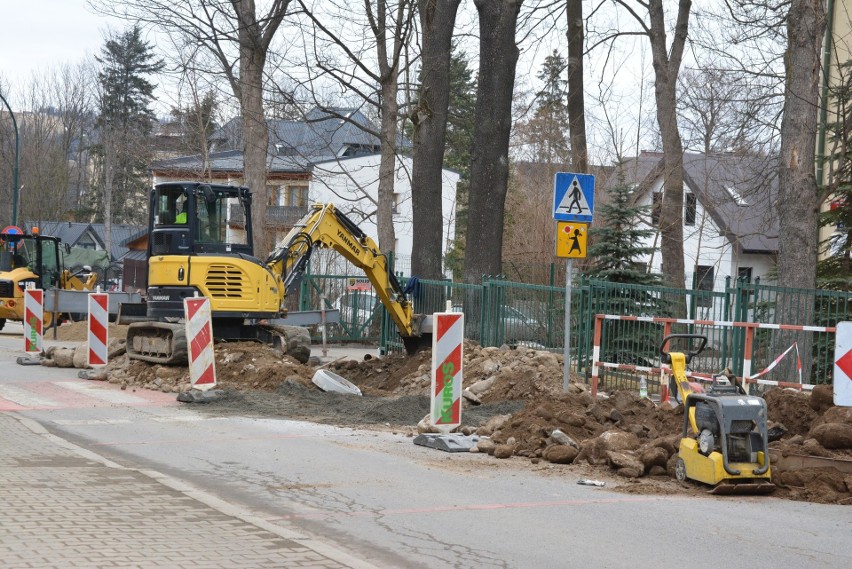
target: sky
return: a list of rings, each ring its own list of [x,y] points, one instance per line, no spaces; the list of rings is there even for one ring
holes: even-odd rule
[[[77,64],[87,55],[95,55],[104,41],[104,35],[109,26],[121,27],[121,23],[93,13],[85,0],[0,0],[0,7],[3,11],[3,29],[0,35],[0,74],[4,85],[21,85],[29,79],[34,71],[43,71],[66,63]]]

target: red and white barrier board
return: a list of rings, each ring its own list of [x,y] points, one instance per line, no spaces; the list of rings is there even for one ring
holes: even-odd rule
[[[852,322],[844,321],[837,324],[836,329],[834,373],[833,378],[833,399],[835,405],[852,407]]]
[[[206,298],[184,298],[185,322],[188,350],[190,378],[193,388],[204,391],[213,388],[216,383],[210,301]]]
[[[430,409],[432,423],[442,432],[448,433],[461,424],[461,402],[463,367],[464,317],[460,312],[434,313],[434,327],[432,354],[431,404]]]
[[[88,297],[88,305],[87,366],[92,367],[106,366],[108,358],[108,311],[109,295],[105,293],[90,293]]]
[[[44,299],[43,290],[39,289],[25,289],[24,294],[24,328],[25,352],[29,353],[38,352],[40,353],[43,349],[43,305]]]

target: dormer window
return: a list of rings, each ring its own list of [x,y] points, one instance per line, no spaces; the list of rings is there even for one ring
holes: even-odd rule
[[[743,196],[735,187],[731,186],[725,186],[726,190],[733,200],[741,207],[746,207],[750,205]]]

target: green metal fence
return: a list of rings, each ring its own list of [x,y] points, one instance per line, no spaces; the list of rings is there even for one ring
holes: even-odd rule
[[[745,337],[742,329],[712,325],[707,322],[758,322],[780,324],[802,322],[814,326],[834,326],[839,321],[852,319],[852,294],[832,291],[782,288],[728,279],[724,292],[629,285],[589,279],[579,275],[572,284],[571,313],[571,353],[574,370],[588,376],[591,364],[595,313],[653,317],[680,317],[704,322],[673,327],[672,332],[706,335],[708,348],[692,363],[693,370],[713,374],[728,366],[740,375]],[[465,337],[486,346],[525,346],[562,353],[564,342],[565,288],[512,282],[495,278],[484,278],[480,284],[419,280],[411,292],[415,313],[429,313],[446,310],[448,301],[451,310],[465,312]],[[385,353],[402,350],[402,345],[393,322],[362,276],[307,275],[301,283],[299,309],[318,309],[322,298],[328,308],[341,309],[341,323],[328,329],[330,341],[377,342]],[[813,383],[830,382],[833,368],[834,335],[826,333],[797,333],[781,330],[761,330],[755,337],[751,370],[762,370],[795,341],[802,364],[804,381]],[[606,321],[601,344],[602,361],[651,366],[658,365],[663,326],[649,321]],[[791,381],[790,374],[795,372],[796,360],[791,356],[773,373],[778,381]]]

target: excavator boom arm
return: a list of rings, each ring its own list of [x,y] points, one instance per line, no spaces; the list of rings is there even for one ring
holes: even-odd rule
[[[404,338],[415,336],[413,308],[411,303],[406,297],[396,277],[390,269],[386,255],[382,254],[374,240],[369,237],[352,221],[332,204],[315,204],[309,213],[298,222],[267,259],[266,264],[273,273],[280,274],[287,289],[296,277],[303,273],[312,252],[316,247],[333,249],[365,273],[378,297],[388,311]]]

